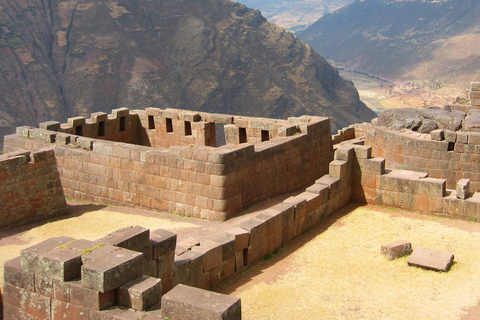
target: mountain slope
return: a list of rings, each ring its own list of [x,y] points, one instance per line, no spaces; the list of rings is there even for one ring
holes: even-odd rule
[[[249,7],[261,10],[262,14],[270,21],[286,29],[296,32],[306,28],[325,14],[332,12],[354,1],[355,0],[242,0],[240,1]]]
[[[0,127],[7,131],[18,125],[35,125],[44,120],[65,121],[67,117],[124,107],[141,109],[154,106],[269,117],[284,117],[303,114],[331,116],[334,129],[375,116],[360,100],[352,83],[341,78],[336,69],[292,34],[266,21],[259,11],[225,0],[167,0],[154,2],[146,0],[92,1],[0,0]]]
[[[480,2],[475,0],[363,0],[356,2],[323,17],[307,29],[300,33],[299,37],[311,45],[316,51],[345,68],[364,72],[395,80],[432,79],[451,84],[468,82],[480,77],[480,46],[477,45],[480,38]]]

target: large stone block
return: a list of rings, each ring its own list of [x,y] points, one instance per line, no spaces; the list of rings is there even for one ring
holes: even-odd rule
[[[235,242],[235,237],[229,234],[225,233],[225,234],[218,236],[213,239],[213,241],[219,243],[222,247],[222,260],[225,261],[230,259],[235,256],[236,247]]]
[[[162,229],[158,229],[151,232],[150,237],[150,243],[153,244],[153,258],[156,259],[161,256],[167,253],[175,250],[177,240],[177,236],[175,233]]]
[[[117,288],[123,284],[139,277],[142,272],[143,254],[141,253],[122,248],[119,248],[114,251],[107,253],[101,258],[88,261],[81,267],[81,277],[84,284],[88,287],[92,289],[104,292]]]
[[[4,265],[4,283],[8,283],[14,286],[20,287],[32,292],[35,291],[35,277],[34,273],[28,270],[24,270],[21,265],[20,256],[11,260],[6,261]]]
[[[178,285],[162,297],[162,306],[163,316],[173,320],[177,319],[216,320],[232,320],[241,319],[241,300],[238,298],[208,291],[183,285]]]
[[[115,290],[111,290],[103,293],[97,290],[92,289],[85,286],[82,281],[74,281],[68,283],[69,289],[69,300],[67,301],[76,305],[80,306],[94,310],[101,310],[107,308],[115,303]]]
[[[419,267],[430,270],[441,271],[448,271],[454,260],[454,255],[450,253],[446,252],[442,252],[422,247],[416,247],[411,256],[408,258],[407,262],[409,266],[414,266]]]
[[[149,229],[139,226],[131,226],[124,228],[120,229],[106,236],[99,239],[98,241],[111,244],[115,246],[120,247],[127,249],[136,251],[140,251],[144,248],[149,245],[149,237],[150,233]]]
[[[459,199],[466,199],[469,194],[470,179],[462,179],[458,181],[456,187],[456,197]]]
[[[51,303],[52,299],[49,297],[45,297],[37,293],[5,283],[3,288],[4,302],[5,305],[9,305],[21,307],[21,308],[25,313],[36,316],[39,319],[50,319],[51,313]],[[34,319],[36,317],[31,317]]]
[[[142,276],[134,280],[123,285],[117,289],[117,304],[140,311],[145,310],[159,303],[162,295],[162,287],[160,279],[150,277]]]
[[[226,233],[234,237],[235,239],[235,250],[238,251],[242,250],[248,247],[250,235],[248,231],[244,229],[239,227],[235,227],[227,231]]]
[[[68,248],[67,245],[77,240],[70,237],[56,237],[44,241],[34,246],[28,248],[21,251],[21,266],[25,269],[48,278],[65,281],[77,278],[80,276],[81,259],[82,253],[81,251]]]
[[[203,255],[203,268],[204,272],[212,269],[222,264],[223,258],[222,245],[217,242],[211,240],[203,241],[200,246],[195,246],[191,250],[199,253]]]

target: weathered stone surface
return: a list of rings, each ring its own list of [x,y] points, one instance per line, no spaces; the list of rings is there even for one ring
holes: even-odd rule
[[[222,247],[222,260],[225,261],[230,259],[235,256],[236,247],[235,244],[235,237],[229,234],[226,233],[224,234],[214,238],[213,241],[219,243]]]
[[[40,275],[53,279],[65,281],[74,279],[80,276],[81,259],[82,251],[69,249],[66,245],[76,240],[70,237],[57,237],[49,239],[29,248],[25,249],[21,251],[21,264],[23,268]]]
[[[416,247],[411,256],[408,258],[407,262],[409,266],[414,266],[419,267],[430,270],[441,271],[448,271],[454,260],[454,255],[450,253],[446,252],[442,252],[422,247]]]
[[[177,236],[175,233],[162,229],[158,229],[151,232],[150,237],[150,242],[153,246],[153,258],[156,259],[161,256],[167,253],[175,250],[177,240]]]
[[[236,251],[239,251],[244,249],[248,247],[250,235],[249,232],[244,229],[237,227],[227,230],[227,234],[229,234],[235,237],[235,247]]]
[[[26,289],[29,291],[35,291],[35,278],[34,273],[28,270],[24,270],[21,265],[20,257],[10,260],[6,261],[4,265],[4,282],[22,288]]]
[[[204,242],[199,246],[192,247],[192,251],[198,252],[203,254],[203,265],[204,271],[208,271],[217,266],[221,265],[223,260],[222,245],[217,242],[212,241],[208,240]]]
[[[185,319],[208,320],[232,320],[241,319],[241,300],[238,298],[208,291],[183,285],[178,285],[162,297],[162,304],[163,316],[172,319]]]
[[[402,257],[406,255],[408,255],[412,253],[412,247],[410,242],[402,240],[400,240],[384,245],[381,246],[381,254],[387,257],[387,259],[391,260]]]
[[[470,180],[468,179],[462,179],[458,181],[456,188],[456,197],[459,199],[466,199],[469,193]]]
[[[101,258],[88,261],[81,268],[81,274],[82,282],[88,287],[92,289],[104,292],[117,288],[123,284],[139,277],[142,271],[143,255],[142,253],[137,252],[122,248],[117,248],[116,250],[108,253]]]
[[[110,290],[103,293],[97,290],[86,287],[82,281],[74,281],[69,283],[69,298],[67,302],[80,306],[94,310],[101,310],[107,308],[115,303],[115,290]]]
[[[99,239],[99,241],[111,244],[115,246],[120,247],[131,250],[137,251],[141,251],[145,247],[149,245],[149,237],[150,233],[149,229],[139,226],[131,226],[124,228],[120,229],[106,236]]]
[[[117,304],[140,311],[145,310],[159,303],[162,295],[162,287],[160,279],[150,277],[142,276],[121,286],[117,291]]]
[[[379,117],[378,121],[378,125],[397,130],[404,129],[409,129],[413,131],[418,131],[422,133],[428,133],[439,128],[454,131],[458,131],[461,127],[466,115],[464,112],[439,109],[430,109],[426,110],[412,109],[405,108],[407,109],[395,109],[383,111]]]

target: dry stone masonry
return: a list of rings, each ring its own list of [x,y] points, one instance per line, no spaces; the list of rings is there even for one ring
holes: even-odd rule
[[[170,109],[164,110],[150,108],[145,111],[114,110],[113,115],[94,114],[88,121],[83,118],[70,118],[67,124],[49,123],[40,125],[41,129],[26,127],[18,128],[17,133],[5,138],[5,151],[32,150],[46,147],[54,150],[65,195],[74,199],[99,203],[122,205],[168,211],[177,214],[215,220],[225,220],[258,202],[308,186],[318,177],[328,172],[328,167],[333,155],[328,118],[310,117],[306,116],[284,120],[276,120],[203,114]],[[228,144],[217,148],[211,145],[216,122],[227,123],[225,133]],[[117,141],[128,141],[128,145]]]
[[[53,238],[22,251],[19,257],[5,263],[4,310],[7,319],[153,319],[166,316],[173,320],[186,318],[235,319],[240,318],[240,300],[202,291],[216,286],[305,232],[351,201],[383,205],[438,215],[473,220],[480,219],[480,196],[478,188],[478,163],[480,152],[474,133],[432,132],[428,139],[411,133],[394,131],[368,124],[356,125],[344,129],[332,138],[328,119],[304,116],[281,120],[251,118],[169,109],[150,108],[144,111],[116,110],[111,114],[98,113],[89,118],[71,118],[65,125],[56,122],[42,123],[39,128],[19,127],[16,134],[5,137],[5,153],[0,160],[0,193],[9,209],[1,212],[7,227],[63,213],[66,207],[64,195],[81,200],[162,210],[184,215],[217,220],[228,219],[254,204],[274,196],[296,191],[295,195],[262,211],[254,217],[243,220],[230,230],[199,243],[193,238],[177,239],[177,235],[167,230],[152,230],[139,226],[123,229],[94,241],[64,237]],[[218,123],[223,125],[226,145],[216,146]],[[24,202],[13,191],[32,187]],[[404,252],[408,246],[402,242],[384,248]],[[22,219],[9,220],[13,211]]]

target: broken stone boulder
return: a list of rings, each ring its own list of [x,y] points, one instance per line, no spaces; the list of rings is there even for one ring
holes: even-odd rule
[[[445,272],[448,271],[454,260],[454,255],[450,253],[446,252],[442,252],[427,248],[421,247],[416,247],[411,256],[408,258],[407,262],[409,266],[414,266],[426,269],[428,270],[441,271]]]
[[[381,254],[385,256],[387,259],[392,260],[408,255],[412,253],[412,247],[410,242],[402,240],[400,240],[384,245],[381,246]]]
[[[466,116],[466,113],[458,111],[453,111],[441,109],[412,109],[406,108],[404,109],[396,109],[386,110],[381,113],[377,122],[377,125],[397,130],[406,129],[423,133],[428,133],[439,128],[454,131],[459,131]]]

